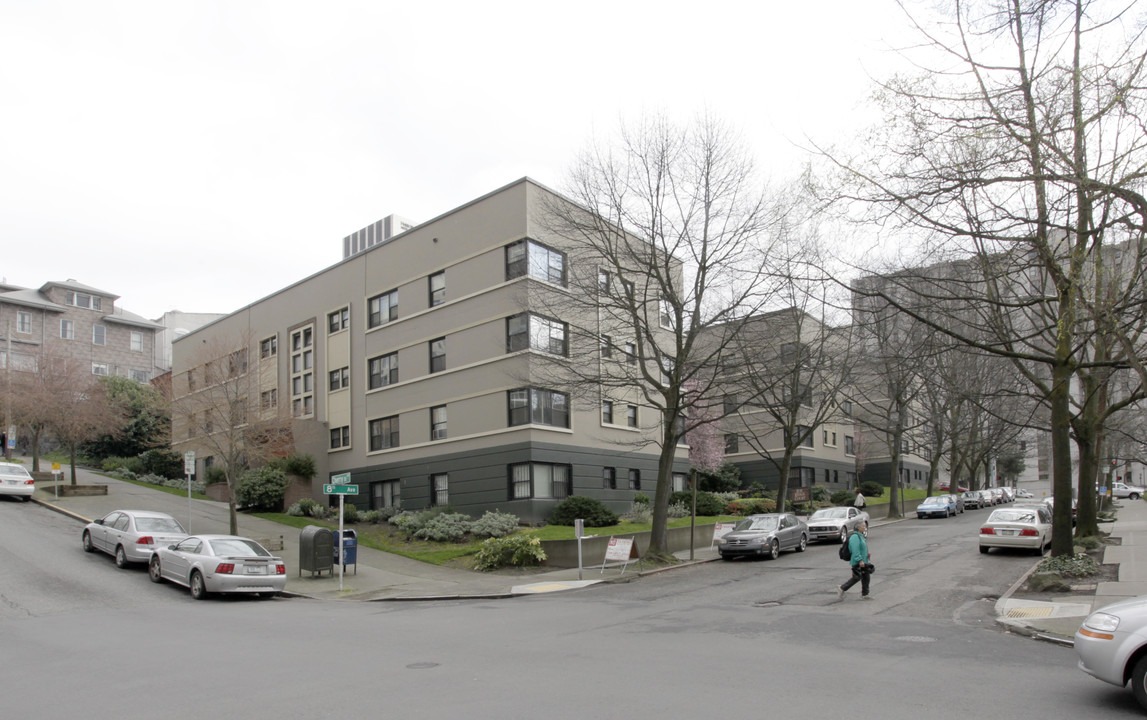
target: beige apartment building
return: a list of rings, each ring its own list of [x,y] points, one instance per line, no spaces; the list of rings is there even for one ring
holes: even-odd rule
[[[0,368],[10,368],[13,373],[36,373],[48,359],[78,362],[97,376],[122,376],[145,384],[158,374],[154,359],[156,336],[163,327],[118,306],[119,296],[70,280],[48,282],[36,290],[5,284],[0,285]]]
[[[659,415],[635,400],[622,401],[616,413],[602,414],[602,399],[571,392],[557,380],[563,363],[625,362],[624,353],[610,359],[571,338],[570,318],[560,317],[563,298],[585,291],[570,281],[573,272],[596,276],[597,268],[575,268],[573,245],[547,222],[547,203],[566,201],[527,177],[349,256],[336,264],[174,341],[172,382],[177,406],[205,391],[211,366],[227,357],[225,377],[246,379],[250,412],[232,413],[241,422],[288,414],[294,448],[314,456],[319,472],[312,489],[317,500],[332,476],[348,472],[360,495],[350,498],[360,508],[447,506],[475,516],[488,509],[512,513],[528,521],[543,521],[557,502],[571,495],[596,497],[616,510],[627,511],[636,491],[652,496],[657,480],[657,447],[647,442],[659,433]],[[192,413],[173,413],[173,449],[196,451],[199,470],[215,461],[204,433],[221,432]],[[679,447],[675,482],[688,472],[687,447]]]

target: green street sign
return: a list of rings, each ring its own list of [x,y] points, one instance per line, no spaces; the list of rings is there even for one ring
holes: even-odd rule
[[[344,495],[359,495],[359,489],[357,485],[346,485],[324,484],[324,494],[333,495],[333,494]]]

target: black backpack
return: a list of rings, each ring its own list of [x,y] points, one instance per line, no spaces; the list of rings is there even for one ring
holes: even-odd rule
[[[847,562],[851,562],[851,553],[849,541],[851,537],[851,532],[841,544],[838,553],[841,560]]]

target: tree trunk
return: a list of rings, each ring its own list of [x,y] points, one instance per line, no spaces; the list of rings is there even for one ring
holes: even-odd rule
[[[1070,419],[1071,421],[1070,392],[1072,370],[1065,361],[1053,366],[1053,380],[1050,394],[1052,465],[1052,486],[1054,498],[1052,556],[1072,555],[1074,551],[1072,532],[1071,493],[1072,489]]]
[[[673,466],[676,455],[676,446],[671,423],[666,423],[665,438],[661,445],[658,464],[657,486],[654,495],[654,504],[649,547],[646,554],[649,559],[664,560],[672,560],[672,555],[668,550],[667,534],[668,524],[668,501],[671,493]]]

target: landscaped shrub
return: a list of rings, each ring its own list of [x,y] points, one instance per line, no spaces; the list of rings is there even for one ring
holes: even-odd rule
[[[408,537],[412,537],[428,523],[438,513],[433,511],[425,510],[420,511],[404,511],[397,514],[390,518],[389,523],[401,531]]]
[[[716,472],[698,471],[698,490],[708,492],[726,492],[737,491],[741,489],[740,469],[734,463],[726,462],[720,466]]]
[[[240,478],[236,492],[238,502],[242,506],[249,509],[272,512],[280,510],[289,481],[282,470],[269,466],[246,471]]]
[[[414,538],[439,542],[457,542],[462,541],[471,529],[472,521],[469,516],[457,513],[442,513],[435,515],[421,528],[414,533]]]
[[[475,556],[474,568],[480,570],[491,570],[508,566],[536,566],[545,561],[547,556],[537,536],[519,534],[501,538],[491,538],[484,541]]]
[[[289,474],[309,480],[316,475],[316,468],[313,456],[308,454],[295,452],[287,456],[275,460],[269,463]]]
[[[884,487],[878,483],[871,481],[868,481],[861,483],[860,488],[862,494],[866,497],[880,497],[883,493]]]
[[[318,502],[311,498],[303,498],[296,503],[302,512],[303,516],[315,517],[318,509],[321,507]]]
[[[812,501],[817,502],[824,502],[829,500],[829,494],[828,489],[822,486],[814,486],[811,490],[810,496]]]
[[[495,511],[487,511],[483,516],[472,523],[470,532],[474,536],[480,538],[490,537],[497,538],[508,536],[518,529],[520,522],[519,518],[512,514]]]
[[[649,504],[641,503],[634,501],[631,505],[630,510],[623,514],[620,519],[634,523],[646,524],[651,522],[652,514],[652,510]]]
[[[855,499],[855,492],[848,490],[840,490],[832,494],[829,501],[834,505],[838,506],[849,505],[853,503]]]
[[[585,527],[602,527],[615,525],[618,521],[617,515],[604,506],[599,500],[582,496],[571,496],[564,500],[555,507],[550,517],[550,523],[563,526],[573,526],[576,519],[583,519]]]
[[[381,514],[379,510],[371,510],[363,513],[361,520],[370,524],[379,524],[382,519]]]
[[[378,510],[381,521],[389,522],[392,518],[402,512],[400,503],[387,507],[381,508]]]
[[[213,465],[213,466],[207,468],[204,474],[204,480],[206,484],[226,483],[226,472],[222,466]]]
[[[651,506],[651,499],[643,493],[639,492],[635,494],[632,502],[635,504],[642,504],[647,506]]]
[[[776,503],[774,500],[765,498],[746,498],[730,501],[723,509],[724,514],[743,516],[755,514],[776,512]]]
[[[761,498],[766,497],[769,491],[761,482],[753,482],[743,494],[744,497],[753,498]]]
[[[181,454],[171,450],[158,448],[145,451],[139,455],[139,459],[145,472],[173,479],[184,478],[184,462]]]
[[[690,516],[690,507],[680,502],[669,504],[667,515],[671,519],[676,519]]]
[[[138,474],[127,467],[119,467],[108,473],[114,477],[126,480],[135,480],[138,478]]]
[[[697,493],[697,501],[696,512],[698,516],[714,516],[722,514],[726,505],[726,501],[716,494],[702,491]],[[669,499],[669,504],[683,503],[687,509],[693,507],[692,491],[679,491],[673,493]]]
[[[287,516],[299,517],[304,517],[305,513],[302,508],[300,502],[294,502],[286,511]]]
[[[1074,555],[1049,557],[1041,561],[1036,568],[1037,573],[1053,572],[1066,577],[1074,577],[1079,578],[1088,577],[1099,572],[1099,563],[1091,557],[1083,553],[1079,553]]]
[[[352,503],[345,503],[344,500],[343,513],[343,518],[345,523],[355,523],[359,522],[359,513],[356,505]]]
[[[143,473],[145,471],[143,461],[138,457],[108,457],[103,460],[100,468],[106,472],[112,472],[118,469],[125,469],[136,475]]]

